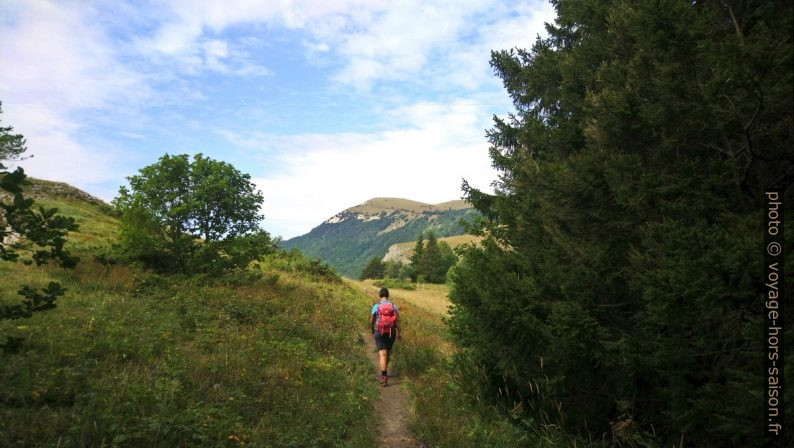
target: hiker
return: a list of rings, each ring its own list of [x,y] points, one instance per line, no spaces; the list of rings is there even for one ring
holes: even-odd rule
[[[388,381],[388,376],[387,372],[388,368],[390,352],[396,339],[401,339],[399,317],[399,312],[395,304],[389,301],[389,292],[387,288],[382,288],[379,293],[380,301],[373,306],[370,316],[370,322],[371,328],[379,354],[380,366],[381,372],[380,381],[381,385],[386,386]]]

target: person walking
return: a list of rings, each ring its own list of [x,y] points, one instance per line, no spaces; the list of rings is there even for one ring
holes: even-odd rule
[[[371,311],[370,318],[370,322],[371,328],[379,354],[380,367],[381,371],[380,382],[382,386],[386,386],[388,382],[388,366],[390,359],[390,352],[396,339],[401,339],[399,312],[395,304],[389,300],[389,292],[387,288],[382,288],[379,293],[379,302],[374,305]]]

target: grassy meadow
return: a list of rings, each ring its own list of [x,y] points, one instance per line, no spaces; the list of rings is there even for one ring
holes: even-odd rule
[[[447,310],[450,304],[448,297],[448,286],[443,284],[417,283],[412,283],[404,281],[400,282],[392,279],[376,280],[367,279],[357,282],[364,290],[372,292],[373,297],[376,297],[380,286],[385,286],[389,288],[393,298],[399,306],[405,303],[421,308],[437,316],[442,317],[447,314]]]
[[[298,261],[273,256],[248,272],[217,278],[160,276],[126,266],[102,264],[94,258],[108,248],[116,228],[116,220],[83,201],[40,200],[41,205],[58,206],[64,214],[76,217],[82,231],[70,235],[70,249],[82,259],[75,270],[63,270],[53,266],[36,267],[0,262],[0,287],[3,302],[13,302],[20,284],[43,286],[52,279],[69,289],[56,309],[34,314],[33,318],[0,321],[0,337],[21,336],[26,339],[18,354],[0,354],[0,446],[133,446],[373,447],[377,420],[372,414],[377,391],[359,332],[366,326],[363,295],[340,281],[306,273]]]

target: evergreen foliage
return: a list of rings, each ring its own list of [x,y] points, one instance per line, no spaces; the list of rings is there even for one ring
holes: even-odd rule
[[[443,261],[441,253],[438,246],[438,242],[434,234],[431,231],[428,235],[428,239],[420,258],[419,263],[419,271],[426,281],[432,283],[443,283],[445,277],[446,271],[442,265]]]
[[[397,279],[402,279],[408,277],[407,272],[408,266],[404,263],[398,260],[391,260],[384,262],[384,278]]]
[[[258,227],[262,217],[258,212],[264,198],[250,180],[250,176],[240,172],[230,164],[205,157],[201,154],[194,155],[192,162],[186,154],[174,156],[166,154],[155,164],[142,168],[137,175],[129,177],[130,189],[122,186],[113,204],[122,212],[119,242],[122,253],[126,258],[142,262],[148,267],[163,271],[196,272],[217,272],[244,267],[250,262],[273,250],[274,244],[269,235]]]
[[[447,272],[457,262],[457,258],[448,243],[438,240],[432,231],[428,233],[428,239],[425,243],[421,234],[411,255],[408,271],[412,281],[425,281],[431,283],[445,283]]]
[[[359,277],[360,280],[371,279],[381,279],[385,277],[385,265],[381,258],[377,257],[372,257],[362,271]]]
[[[12,126],[0,126],[0,161],[9,160],[15,160],[21,156],[27,149],[26,144],[26,140],[22,134],[14,134]],[[0,102],[0,114],[2,114],[2,102]]]
[[[790,2],[633,2],[582,0],[553,2],[558,15],[546,39],[538,39],[530,50],[493,51],[491,63],[514,102],[516,112],[503,119],[497,117],[488,135],[492,163],[501,173],[493,196],[464,185],[465,196],[482,213],[477,232],[487,237],[479,247],[468,246],[453,271],[451,331],[461,346],[460,360],[471,359],[484,370],[480,386],[527,422],[553,423],[577,433],[624,442],[653,439],[668,447],[683,439],[693,446],[762,446],[764,415],[761,398],[763,342],[761,335],[763,285],[761,259],[763,233],[759,226],[765,188],[775,187],[792,192],[792,51]],[[785,400],[794,400],[790,387]]]
[[[409,275],[412,282],[416,282],[422,270],[422,261],[424,257],[424,236],[421,232],[417,238],[413,253],[411,254],[409,268]]]
[[[445,282],[447,275],[449,271],[458,261],[458,257],[453,250],[449,244],[445,241],[438,241],[438,248],[440,255],[440,272],[442,276],[439,281],[439,283]]]

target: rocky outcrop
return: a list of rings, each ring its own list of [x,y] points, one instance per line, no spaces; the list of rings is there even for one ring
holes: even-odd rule
[[[24,194],[26,198],[41,199],[47,199],[55,197],[82,201],[97,205],[108,205],[104,201],[65,183],[48,181],[39,179],[27,178],[30,183],[24,186]],[[8,200],[12,195],[4,190],[0,190],[0,200]]]
[[[410,258],[413,253],[413,249],[405,246],[404,244],[392,244],[389,248],[386,254],[383,258],[383,262],[392,261],[396,261],[404,263],[410,263]]]

